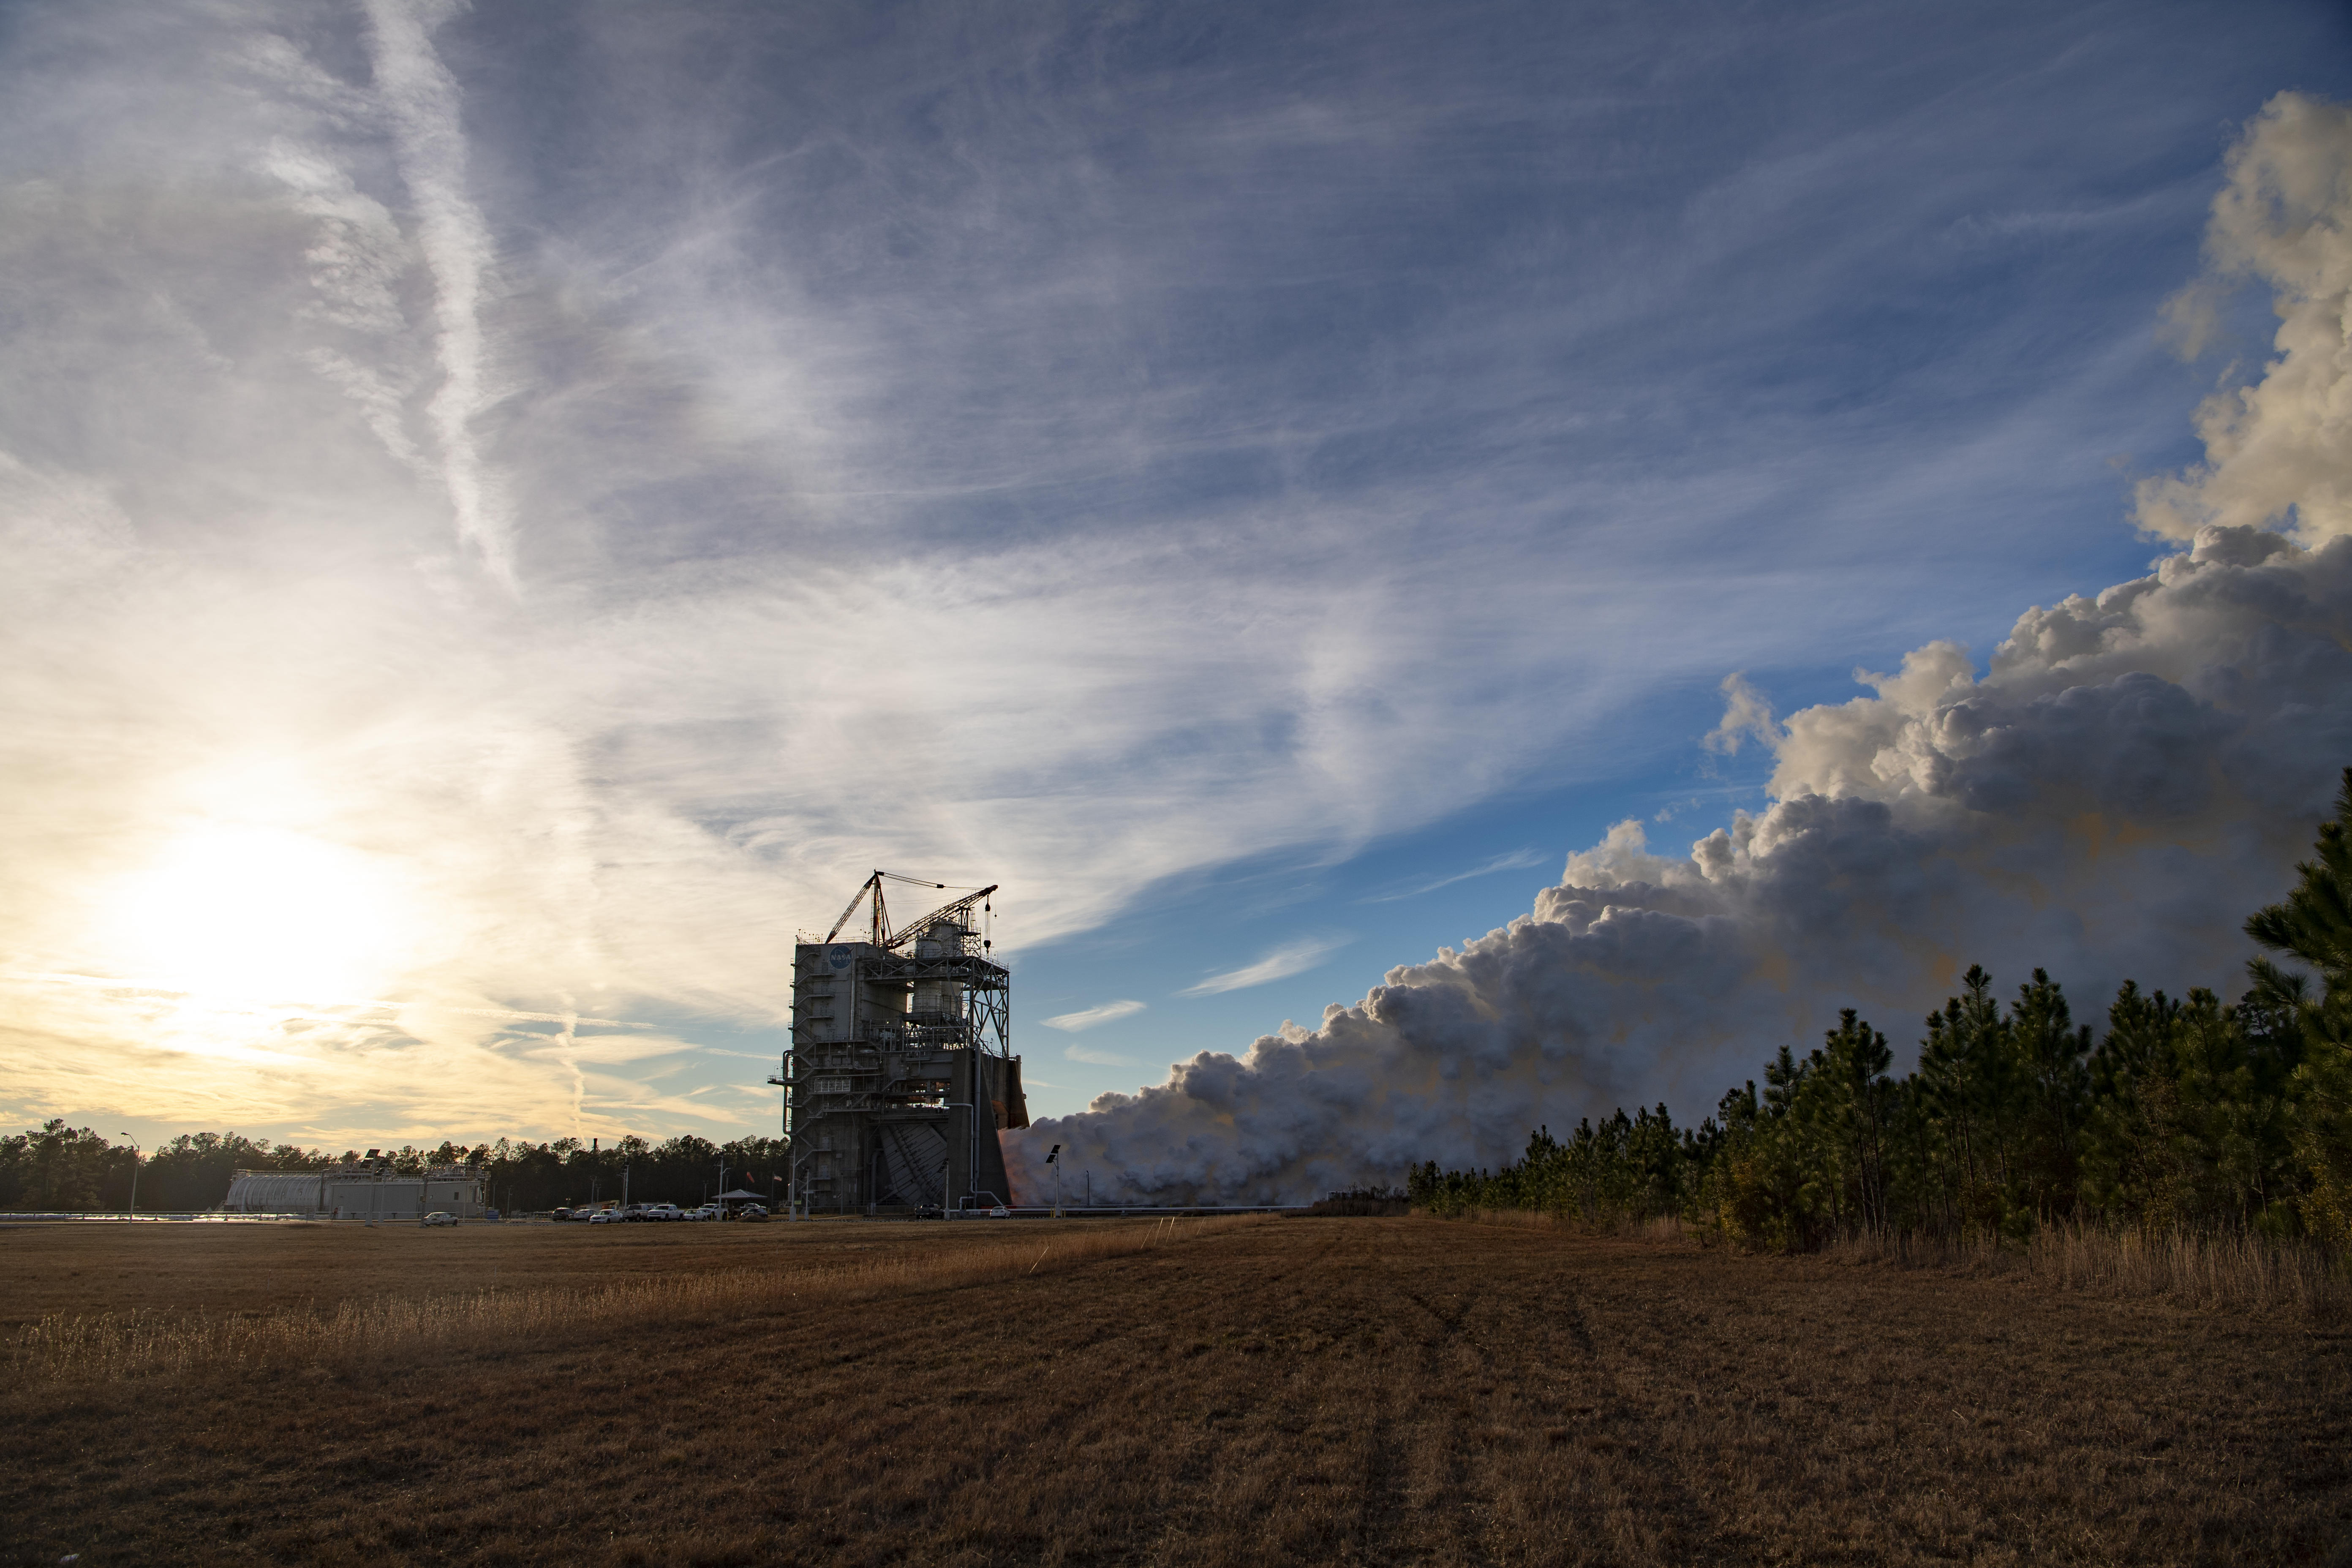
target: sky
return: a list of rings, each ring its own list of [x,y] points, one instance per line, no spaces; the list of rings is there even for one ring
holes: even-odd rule
[[[964,887],[991,883],[1034,1111],[1065,1118],[1210,1053],[1252,1072],[1379,988],[1515,928],[1588,935],[1573,889],[1672,889],[1683,847],[1815,798],[1863,804],[1885,781],[1841,760],[1826,718],[1862,696],[1889,725],[1941,723],[1958,665],[1927,660],[1916,701],[1855,680],[1944,643],[1987,682],[2021,614],[2141,579],[2212,519],[2323,542],[2308,499],[2240,479],[2205,400],[2271,384],[2275,258],[2217,229],[2232,153],[2277,93],[2352,98],[2352,25],[2339,5],[918,5],[215,4],[148,8],[0,5],[0,708],[7,854],[0,858],[0,1117],[160,1137],[212,1127],[316,1144],[772,1132],[791,942],[825,926],[876,866]],[[1829,938],[1786,1018],[1562,1079],[1544,1107],[1654,1091],[1700,1111],[1723,1065],[1829,1023]],[[1334,1180],[1417,1148],[1468,1158],[1528,1117],[1505,1074],[1489,1114],[1392,1126],[1310,1172],[1294,1149],[1227,1181],[1221,1153],[1137,1190]],[[1109,1176],[1202,1131],[1130,1113],[1087,1143]],[[2210,929],[2219,903],[2120,944],[2077,943],[2082,983]],[[1729,677],[1778,716],[1723,729]],[[1937,983],[1933,964],[1874,994],[1906,1008]],[[2215,545],[2213,573],[2289,568]],[[2328,770],[2298,756],[2289,816]]]

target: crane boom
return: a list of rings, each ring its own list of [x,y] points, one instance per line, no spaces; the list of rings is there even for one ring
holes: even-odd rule
[[[859,888],[856,894],[828,931],[824,940],[828,945],[833,942],[870,890],[878,893],[878,888],[883,873],[877,868]]]
[[[992,884],[913,921],[894,934],[886,932],[881,945],[895,948],[941,919],[956,919],[961,923],[960,917],[969,913],[971,908],[986,900],[1001,885]]]
[[[824,942],[831,944],[863,901],[872,897],[872,940],[876,945],[894,946],[881,884],[887,879],[944,891],[947,885],[877,869],[869,876],[826,934]],[[919,924],[924,924],[951,910],[964,908],[995,889],[992,887],[925,917]]]

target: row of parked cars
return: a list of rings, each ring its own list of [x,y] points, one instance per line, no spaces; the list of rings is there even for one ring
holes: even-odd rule
[[[765,1221],[769,1215],[764,1206],[757,1204],[741,1204],[730,1213],[717,1204],[707,1204],[693,1209],[682,1209],[674,1204],[661,1203],[595,1207],[557,1208],[549,1216],[557,1222],[583,1222],[593,1224],[687,1222],[706,1222],[725,1219]]]

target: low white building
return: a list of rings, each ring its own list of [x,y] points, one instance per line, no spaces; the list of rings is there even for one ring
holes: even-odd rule
[[[422,1174],[395,1173],[388,1161],[376,1158],[313,1172],[236,1171],[222,1211],[229,1214],[279,1215],[312,1218],[415,1220],[430,1212],[447,1212],[466,1220],[486,1216],[482,1175],[476,1167],[452,1165],[428,1167]]]

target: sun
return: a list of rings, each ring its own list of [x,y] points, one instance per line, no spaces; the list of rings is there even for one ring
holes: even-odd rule
[[[268,1000],[347,1001],[365,998],[397,974],[410,926],[402,880],[381,858],[310,836],[269,826],[207,825],[173,839],[154,860],[122,882],[108,901],[107,938],[115,969],[146,983],[186,991]]]

